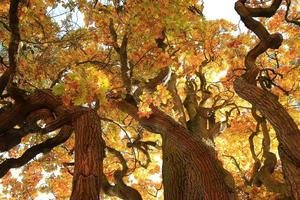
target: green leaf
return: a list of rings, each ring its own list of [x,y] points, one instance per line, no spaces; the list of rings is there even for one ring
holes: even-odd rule
[[[64,88],[64,84],[56,84],[53,88],[52,90],[55,95],[62,95],[63,94],[65,89]]]

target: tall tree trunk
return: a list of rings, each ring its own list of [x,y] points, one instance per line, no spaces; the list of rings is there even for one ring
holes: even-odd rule
[[[234,84],[235,91],[244,99],[248,101],[255,107],[265,116],[275,129],[276,133],[279,143],[279,154],[281,159],[283,171],[287,182],[291,189],[291,196],[294,196],[295,199],[300,199],[300,147],[299,143],[300,139],[300,133],[298,128],[295,122],[284,108],[272,94],[246,82],[243,78],[238,78]]]
[[[172,140],[168,139],[168,137],[163,137],[163,161],[162,174],[164,189],[164,199],[169,200],[185,200],[183,199],[194,200],[203,199],[204,196],[203,191],[203,185],[201,185],[199,181],[201,176],[200,171],[193,166],[193,163],[190,152],[184,150],[177,147]]]
[[[221,200],[234,199],[234,193],[227,176],[222,169],[215,156],[210,150],[209,147],[202,142],[196,139],[186,128],[164,113],[156,108],[152,107],[153,113],[149,118],[140,118],[137,113],[137,107],[130,100],[118,102],[118,108],[131,115],[135,119],[140,122],[141,125],[149,131],[161,134],[163,137],[164,146],[163,159],[163,177],[165,196],[165,200],[185,200],[202,199]]]
[[[221,182],[219,183],[224,182],[230,188],[232,193],[234,193],[234,180],[230,173],[223,168],[221,164],[216,157],[215,151],[212,147],[206,146],[207,150],[206,156],[212,161],[215,168],[209,166],[209,162],[205,163],[205,159],[202,159],[205,165],[205,174],[199,170],[199,166],[195,162],[192,152],[180,147],[180,146],[167,136],[163,135],[163,166],[162,171],[164,190],[164,198],[167,200],[193,200],[204,199],[205,194],[207,199],[213,199],[213,195],[216,191],[216,183],[210,182],[202,185],[200,181],[204,175],[209,174],[220,173],[223,180],[217,180]],[[200,136],[190,134],[190,137],[195,139],[198,144],[196,145],[206,145],[201,140]],[[200,159],[201,155],[198,155]]]
[[[180,145],[167,135],[163,135],[163,167],[162,171],[164,190],[164,198],[167,200],[188,200],[211,199],[234,199],[234,181],[231,175],[224,170],[215,156],[213,151],[200,140],[191,135],[193,142],[189,144],[191,148],[195,148],[192,152],[190,149],[182,148]],[[197,149],[197,146],[205,146],[206,152],[201,154]],[[187,134],[183,132],[180,134]]]
[[[281,45],[283,38],[280,33],[270,34],[263,24],[252,18],[255,17],[272,17],[276,12],[283,0],[273,0],[272,5],[267,8],[247,8],[244,0],[238,0],[235,5],[235,9],[240,16],[246,27],[254,32],[259,37],[260,41],[253,49],[249,51],[245,59],[246,73],[241,77],[237,78],[234,82],[234,89],[239,96],[249,102],[260,111],[263,116],[269,121],[275,130],[279,144],[279,152],[282,163],[282,166],[286,182],[290,188],[289,195],[296,199],[300,199],[300,147],[299,143],[300,139],[300,132],[297,125],[282,105],[278,102],[278,98],[273,94],[271,92],[267,91],[265,86],[261,84],[262,89],[257,87],[256,80],[260,70],[256,64],[256,60],[258,57],[269,49],[278,49]]]
[[[92,110],[85,110],[79,117],[75,119],[73,123],[75,134],[75,165],[73,179],[73,186],[70,200],[99,200],[100,189],[102,182],[102,172],[104,152],[104,142],[101,136],[101,127],[99,118],[96,112]]]

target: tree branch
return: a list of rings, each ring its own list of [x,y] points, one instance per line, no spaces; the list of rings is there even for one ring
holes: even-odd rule
[[[111,153],[115,155],[119,160],[122,166],[122,170],[117,170],[114,172],[115,184],[116,185],[111,185],[108,181],[105,175],[104,176],[104,180],[102,186],[103,189],[105,193],[111,196],[116,196],[122,199],[131,200],[142,200],[142,197],[140,193],[135,189],[129,186],[124,183],[123,179],[126,175],[129,169],[127,163],[125,159],[121,153],[115,149],[107,146],[106,149]]]
[[[69,126],[64,126],[60,131],[55,137],[51,138],[40,144],[33,146],[27,150],[25,152],[21,157],[17,158],[11,158],[6,160],[0,164],[0,178],[1,178],[11,169],[20,167],[24,165],[34,158],[36,156],[41,153],[47,153],[55,147],[63,143],[71,136],[73,128]]]
[[[118,36],[113,24],[113,20],[111,17],[109,27],[110,32],[113,42],[113,46],[115,50],[118,54],[120,59],[121,69],[121,74],[126,90],[129,95],[131,91],[131,70],[129,66],[128,65],[127,51],[128,39],[127,33],[124,34],[122,41],[121,48],[118,44]]]
[[[0,78],[0,95],[1,95],[11,79],[15,72],[17,67],[17,60],[16,56],[18,52],[18,50],[20,39],[19,26],[18,9],[20,1],[21,0],[10,0],[9,17],[9,27],[11,34],[8,51],[9,61],[9,67]]]
[[[285,14],[285,19],[287,22],[292,23],[300,27],[300,21],[299,21],[295,19],[289,19],[288,15],[289,15],[290,8],[291,4],[291,0],[286,0],[287,6],[287,10]]]

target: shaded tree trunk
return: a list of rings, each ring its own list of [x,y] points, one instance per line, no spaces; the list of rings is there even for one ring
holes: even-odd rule
[[[202,161],[206,166],[204,167],[206,172],[202,174],[203,172],[199,170],[199,166],[195,161],[193,156],[193,152],[187,150],[181,147],[170,138],[163,134],[163,166],[162,170],[163,172],[164,198],[167,200],[182,200],[184,199],[189,200],[210,199],[214,199],[214,195],[212,194],[216,192],[216,184],[219,184],[224,181],[226,185],[234,194],[234,182],[233,178],[230,173],[226,171],[218,160],[215,152],[213,148],[208,146],[202,142],[200,136],[190,133],[190,137],[194,139],[196,143],[200,143],[196,145],[205,145],[207,150],[205,157],[209,157],[210,161],[207,161],[206,162],[204,158]],[[213,174],[218,173],[222,175],[222,180],[215,180],[220,182],[220,183],[208,182],[205,184],[201,184],[200,180],[208,174]],[[213,162],[213,166],[208,166],[211,160]],[[200,159],[201,155],[198,155]],[[232,199],[234,196],[232,193]]]
[[[213,198],[215,184],[211,182],[204,184],[199,183],[203,176],[202,172],[199,170],[192,157],[193,153],[182,148],[178,147],[177,143],[175,143],[167,135],[163,135],[163,173],[164,195],[165,199],[169,200],[183,200],[181,199],[193,200],[204,199],[205,193],[209,193],[206,198]],[[180,120],[181,124],[185,125],[186,131],[199,145],[205,146],[207,152],[206,153],[214,163],[216,169],[213,169],[206,166],[206,170],[213,174],[215,170],[222,175],[224,180],[219,180],[225,182],[234,193],[234,180],[230,173],[226,171],[218,160],[214,148],[203,142],[204,141],[209,142],[212,146],[214,143],[213,139],[220,131],[220,123],[215,122],[214,108],[204,108],[199,106],[194,92],[190,91],[184,103],[184,105],[189,112],[188,112],[190,120],[185,124],[185,119]],[[203,74],[202,80],[206,81]],[[207,114],[207,113],[211,113],[211,117]],[[178,93],[172,92],[176,94]]]
[[[164,199],[169,200],[180,200],[187,199],[192,200],[203,199],[204,197],[203,190],[206,186],[201,185],[199,181],[201,176],[200,171],[197,170],[195,166],[193,166],[193,162],[191,156],[189,152],[182,149],[178,148],[174,142],[167,137],[163,137],[163,159],[162,174],[164,189]]]
[[[286,181],[289,186],[291,190],[290,195],[296,199],[300,199],[300,145],[299,147],[300,135],[299,130],[295,122],[284,108],[278,101],[274,96],[274,95],[246,82],[244,79],[240,78],[235,81],[234,86],[236,92],[244,99],[248,101],[260,111],[268,120],[274,128],[279,142],[279,154],[282,162],[282,166]]]
[[[73,183],[72,194],[70,199],[75,200],[98,200],[99,198],[100,190],[102,182],[102,174],[104,151],[104,142],[101,136],[101,130],[100,121],[98,116],[96,112],[92,110],[85,110],[79,117],[75,119],[73,123],[74,127],[75,135],[75,165],[73,179]]]
[[[165,197],[166,200],[173,200],[208,199],[217,200],[234,199],[234,192],[230,185],[226,175],[223,171],[215,156],[211,152],[208,146],[202,142],[194,138],[190,132],[186,128],[164,113],[156,108],[152,107],[153,113],[149,118],[140,118],[137,113],[137,108],[129,99],[126,101],[122,101],[118,102],[118,108],[131,115],[135,119],[146,129],[154,133],[158,133],[163,136],[164,144],[164,153],[163,158],[164,164],[163,169],[163,173]]]
[[[169,200],[188,200],[211,199],[234,199],[234,181],[231,175],[224,170],[215,156],[215,152],[198,138],[189,133],[189,136],[193,142],[189,144],[191,148],[197,148],[193,150],[184,148],[167,135],[163,135],[163,166],[162,171],[164,190],[164,199]],[[200,154],[200,146],[204,146],[205,150],[205,153]],[[226,192],[222,191],[222,188],[217,188],[224,186],[225,183]],[[186,134],[186,132],[181,132],[181,134]],[[212,181],[205,181],[209,179]],[[219,176],[219,178],[215,177]]]
[[[276,12],[283,0],[274,0],[269,8],[252,8],[246,7],[244,0],[238,0],[235,5],[235,9],[240,16],[246,27],[254,32],[259,37],[260,41],[254,48],[249,51],[245,59],[246,73],[234,81],[234,89],[239,96],[249,102],[260,111],[263,116],[269,121],[275,130],[279,144],[279,152],[282,163],[282,166],[286,182],[290,188],[289,195],[296,199],[300,199],[300,148],[299,144],[300,138],[300,132],[297,125],[282,105],[278,101],[278,99],[275,95],[268,91],[264,83],[259,83],[263,89],[257,87],[256,78],[259,74],[260,69],[256,64],[256,60],[260,55],[264,53],[269,49],[278,49],[281,45],[283,38],[280,33],[270,34],[263,24],[252,18],[255,17],[272,17]]]

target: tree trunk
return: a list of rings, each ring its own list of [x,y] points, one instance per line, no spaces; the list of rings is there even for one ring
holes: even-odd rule
[[[212,153],[207,145],[200,141],[194,138],[188,130],[166,114],[154,107],[152,108],[153,112],[149,118],[140,118],[137,113],[137,107],[128,100],[127,103],[125,100],[118,102],[118,108],[131,115],[135,119],[140,122],[141,125],[149,131],[163,135],[164,145],[163,159],[164,163],[163,168],[163,179],[165,195],[165,200],[188,200],[199,199],[221,200],[234,199],[234,191],[226,173],[222,169],[216,158]]]
[[[300,139],[300,133],[298,128],[295,122],[284,108],[278,101],[274,95],[257,87],[257,86],[250,84],[242,78],[238,78],[234,83],[234,88],[238,95],[249,102],[261,112],[263,116],[265,116],[274,128],[276,132],[277,138],[279,142],[279,154],[282,162],[282,166],[285,177],[286,180],[291,189],[291,194],[289,194],[295,198],[293,199],[300,199],[300,147],[299,143]]]
[[[283,173],[288,186],[290,186],[288,193],[288,196],[294,196],[292,197],[296,200],[300,199],[300,186],[299,188],[300,182],[300,168],[299,164],[295,164],[282,150],[283,149],[279,148],[279,155],[281,160]]]
[[[203,191],[203,187],[199,181],[201,176],[200,171],[195,168],[192,161],[191,154],[184,150],[178,148],[174,142],[166,137],[163,137],[163,162],[162,173],[164,189],[164,199],[169,200],[185,200],[183,199],[194,200],[203,199],[204,196]]]
[[[204,156],[199,154],[194,155],[194,153],[178,146],[173,140],[163,135],[163,164],[162,171],[164,190],[164,199],[169,200],[188,200],[211,199],[222,199],[222,197],[214,196],[218,189],[217,190],[216,186],[225,182],[227,188],[229,193],[232,193],[231,197],[234,198],[234,180],[230,173],[225,170],[215,156],[214,150],[207,146],[207,152]],[[201,184],[201,180],[203,180],[203,177],[208,174],[211,174],[213,176],[220,173],[223,179],[215,180],[219,183],[210,182],[204,183],[206,184]],[[199,170],[199,165],[195,159],[195,155],[197,160],[200,158],[205,166],[204,172]],[[194,139],[200,143],[196,145],[204,145],[200,138]],[[210,165],[212,161],[213,165],[211,167]],[[192,134],[191,137],[196,138]],[[204,157],[208,157],[206,161]]]
[[[104,152],[104,142],[101,136],[101,127],[99,118],[96,112],[92,110],[86,110],[73,122],[75,134],[75,165],[73,179],[73,186],[70,200],[99,200],[100,189],[102,182],[102,172]]]
[[[244,0],[238,0],[235,5],[235,9],[240,16],[246,27],[254,32],[259,37],[260,41],[253,49],[249,51],[245,59],[246,73],[234,81],[234,89],[240,97],[246,100],[259,110],[264,117],[266,117],[276,131],[277,138],[279,142],[279,152],[282,163],[282,166],[286,181],[291,190],[289,195],[296,199],[300,199],[300,147],[299,143],[300,139],[300,133],[297,125],[282,105],[278,101],[277,97],[266,89],[264,83],[259,83],[263,89],[256,86],[256,79],[259,74],[260,69],[256,64],[256,60],[260,55],[264,53],[269,49],[278,49],[281,45],[284,37],[278,33],[270,34],[263,24],[252,18],[255,17],[272,17],[276,12],[283,0],[274,0],[268,8],[250,8],[246,6]]]

